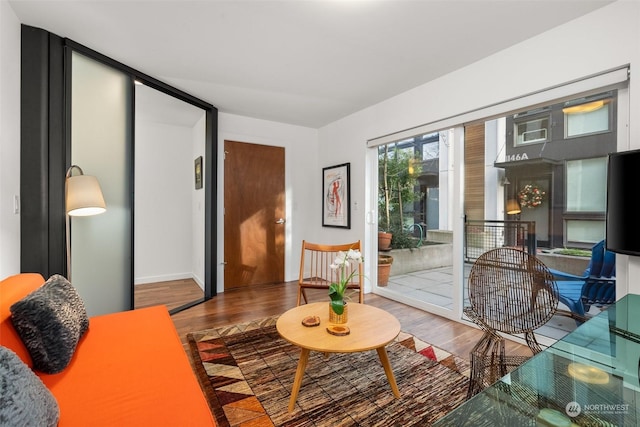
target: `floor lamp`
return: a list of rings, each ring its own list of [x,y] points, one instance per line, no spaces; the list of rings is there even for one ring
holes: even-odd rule
[[[70,230],[70,216],[90,216],[100,214],[106,211],[106,206],[100,186],[96,177],[88,175],[84,175],[83,171],[78,165],[73,165],[66,171],[65,186],[66,226],[66,245],[67,267],[67,280],[71,280]],[[78,171],[79,175],[73,176],[74,169]]]

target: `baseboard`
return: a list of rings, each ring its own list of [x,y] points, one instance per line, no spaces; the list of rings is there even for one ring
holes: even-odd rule
[[[178,273],[174,274],[170,274],[154,276],[150,276],[134,278],[134,285],[140,285],[150,283],[163,282],[168,281],[188,279],[193,279],[197,282],[199,281],[194,278],[192,273]]]

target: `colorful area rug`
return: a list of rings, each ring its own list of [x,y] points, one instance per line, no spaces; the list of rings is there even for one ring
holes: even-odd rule
[[[376,351],[346,354],[330,354],[327,359],[323,354],[312,352],[310,357],[294,411],[288,412],[290,394],[300,353],[299,349],[281,338],[274,327],[278,316],[243,324],[190,333],[187,337],[194,362],[194,368],[219,427],[301,426],[335,427],[340,426],[428,426],[465,401],[468,382],[469,365],[467,361],[418,340],[408,334],[401,333],[396,341],[386,347],[401,395],[399,399],[394,398]]]

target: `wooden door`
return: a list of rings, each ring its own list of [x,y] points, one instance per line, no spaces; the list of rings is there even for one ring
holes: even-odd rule
[[[285,211],[284,148],[231,141],[225,141],[224,180],[224,249],[225,263],[224,284],[225,290],[244,287],[257,284],[284,282]]]

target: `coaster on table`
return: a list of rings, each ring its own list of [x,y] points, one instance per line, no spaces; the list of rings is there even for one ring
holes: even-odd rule
[[[312,327],[320,325],[320,320],[319,316],[308,316],[302,319],[302,325],[308,327]]]
[[[350,330],[347,326],[343,325],[331,325],[326,328],[329,333],[333,335],[340,336],[344,336],[349,334]]]

